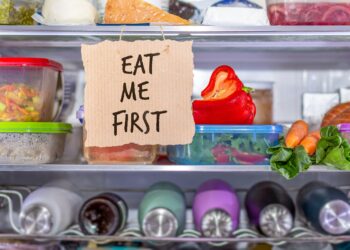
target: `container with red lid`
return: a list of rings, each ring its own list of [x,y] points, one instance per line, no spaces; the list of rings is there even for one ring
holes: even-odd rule
[[[62,77],[63,68],[61,64],[51,60],[42,58],[0,58],[0,121],[36,122],[38,121],[45,122],[51,121],[55,119],[54,109],[57,92],[57,90],[63,86]]]
[[[267,0],[267,9],[269,18],[271,25],[350,25],[350,4],[349,0]]]

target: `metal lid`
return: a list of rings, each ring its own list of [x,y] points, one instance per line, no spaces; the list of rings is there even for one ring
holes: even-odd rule
[[[112,202],[107,199],[103,198],[96,198],[90,200],[85,204],[81,210],[79,215],[81,222],[81,227],[82,231],[86,234],[93,235],[112,235],[116,233],[119,228],[120,222],[120,215],[117,206]]]
[[[46,122],[0,122],[0,133],[31,133],[64,134],[71,133],[72,129],[72,128],[71,124],[64,123]]]
[[[57,71],[63,71],[63,67],[60,63],[44,58],[0,58],[0,67],[44,67],[53,69]]]
[[[47,207],[41,206],[33,206],[20,214],[20,224],[21,230],[24,234],[31,235],[43,235],[48,234],[51,232],[53,225],[53,220],[52,215],[50,211]]]
[[[149,212],[145,217],[143,221],[142,228],[143,231],[146,237],[175,237],[177,234],[178,227],[178,223],[177,219],[174,215],[173,213],[166,209],[162,208],[158,208]]]
[[[196,125],[196,133],[282,133],[284,128],[280,125],[248,125],[246,126],[242,125]]]
[[[261,211],[259,221],[259,225],[261,230],[266,236],[275,237],[282,237],[287,235],[293,227],[294,222],[293,217],[291,213],[285,206],[278,204],[272,204],[267,206]]]
[[[319,215],[319,219],[321,226],[327,233],[336,235],[343,234],[349,231],[350,229],[350,205],[346,202],[342,200],[335,200],[326,204],[321,210]]]
[[[201,227],[202,234],[206,237],[217,238],[225,238],[230,237],[232,233],[233,223],[232,219],[228,213],[220,209],[214,209],[205,214],[202,220]]]

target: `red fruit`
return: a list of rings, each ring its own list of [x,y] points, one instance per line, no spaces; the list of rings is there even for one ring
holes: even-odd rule
[[[266,160],[266,156],[264,155],[249,153],[243,152],[236,149],[232,149],[232,155],[236,160],[238,162],[242,164],[257,164],[262,163]]]
[[[217,165],[218,164],[228,164],[230,161],[230,156],[227,154],[223,153],[219,155],[218,155],[215,157]]]

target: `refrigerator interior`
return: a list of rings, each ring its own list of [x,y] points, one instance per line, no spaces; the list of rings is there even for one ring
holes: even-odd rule
[[[307,93],[312,94],[334,94],[339,96],[338,102],[349,101],[344,93],[342,101],[340,93],[350,87],[350,45],[346,42],[338,44],[330,41],[324,43],[317,41],[311,44],[307,41],[296,41],[288,43],[265,41],[251,43],[245,40],[215,41],[209,42],[202,38],[195,40],[193,51],[195,63],[193,98],[199,98],[201,90],[207,85],[211,72],[218,66],[224,64],[232,66],[242,81],[247,85],[258,89],[260,84],[270,83],[273,91],[273,122],[288,124],[303,117],[303,95]],[[67,150],[63,161],[55,164],[35,166],[25,165],[1,166],[0,184],[6,188],[13,186],[18,186],[34,188],[59,179],[64,179],[74,183],[86,198],[104,191],[113,191],[124,197],[131,209],[129,227],[137,226],[136,210],[145,191],[149,186],[158,181],[170,181],[180,186],[186,193],[188,212],[187,228],[192,229],[193,225],[190,210],[190,206],[196,188],[204,181],[210,179],[223,179],[232,185],[239,193],[241,204],[248,189],[257,182],[269,180],[277,182],[284,186],[294,198],[299,188],[310,181],[320,180],[341,188],[347,192],[350,188],[349,182],[350,172],[340,172],[319,168],[315,168],[291,181],[287,181],[276,173],[271,172],[267,166],[195,166],[157,165],[143,166],[127,165],[116,168],[112,166],[100,165],[90,166],[80,161],[80,157],[71,155],[73,150]],[[83,104],[84,76],[80,52],[80,44],[86,41],[65,42],[60,38],[56,39],[49,38],[53,41],[17,41],[11,45],[11,41],[2,41],[0,52],[1,57],[44,57],[59,61],[64,65],[66,83],[70,83],[68,88],[76,92],[70,98],[69,107],[64,115],[64,120],[80,127],[79,123],[75,117],[75,111]],[[77,134],[66,145],[81,149],[81,130],[77,129]],[[309,241],[326,241],[317,237]],[[246,227],[244,218],[241,222],[242,227]],[[93,44],[93,35],[88,42]],[[244,250],[245,245],[239,246],[235,246]],[[114,36],[112,40],[116,40],[119,36]],[[317,114],[322,117],[321,111]]]

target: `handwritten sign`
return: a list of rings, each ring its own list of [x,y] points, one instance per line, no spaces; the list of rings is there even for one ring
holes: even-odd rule
[[[86,74],[85,103],[85,112],[86,146],[109,147],[133,143],[141,145],[170,145],[191,143],[195,132],[195,127],[192,112],[191,98],[193,85],[193,63],[192,42],[181,42],[166,40],[164,41],[143,41],[129,42],[123,41],[115,42],[107,41],[94,45],[82,45],[82,52],[83,61]]]

